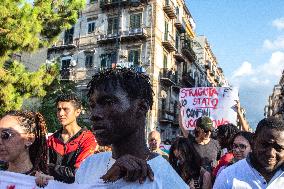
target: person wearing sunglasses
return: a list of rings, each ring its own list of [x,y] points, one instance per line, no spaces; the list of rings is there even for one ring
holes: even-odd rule
[[[40,187],[46,185],[48,180],[53,179],[52,177],[48,176],[47,165],[47,153],[46,130],[46,125],[43,117],[40,113],[17,111],[12,111],[7,113],[0,118],[0,159],[2,162],[6,162],[6,171],[15,172],[37,177],[36,182]]]

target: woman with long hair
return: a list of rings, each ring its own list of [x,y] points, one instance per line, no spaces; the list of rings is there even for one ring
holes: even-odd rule
[[[191,189],[210,189],[212,186],[210,173],[204,169],[201,165],[201,159],[191,143],[190,143],[188,139],[184,138],[177,138],[173,143],[170,149],[169,158],[169,162],[172,166],[186,183],[190,186]]]
[[[0,160],[7,163],[7,171],[13,172],[20,173],[33,176],[38,176],[36,181],[38,185],[45,185],[49,179],[53,178],[44,174],[48,174],[47,161],[47,150],[46,133],[47,135],[46,125],[43,117],[40,113],[32,112],[12,111],[7,113],[0,118]]]

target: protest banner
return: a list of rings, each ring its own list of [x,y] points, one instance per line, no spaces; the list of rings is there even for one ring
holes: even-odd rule
[[[17,173],[5,171],[0,171],[0,189],[38,189],[41,187],[36,186],[35,179],[35,177]],[[67,184],[60,182],[52,180],[50,180],[45,188],[46,189],[60,189],[64,188],[73,189],[79,189],[77,188],[84,189],[89,189],[93,188],[100,189],[105,189],[110,188],[105,185],[105,183],[101,182],[101,184],[92,185],[72,184]]]
[[[158,175],[155,175],[155,180],[151,182],[148,178],[143,184],[141,184],[137,182],[128,182],[122,179],[117,180],[119,181],[105,183],[102,179],[96,180],[92,180],[92,184],[78,184],[74,183],[72,184],[67,184],[53,180],[49,181],[47,186],[44,187],[44,189],[119,189],[131,189],[135,188],[136,189],[160,189],[162,185]],[[39,189],[41,188],[37,186],[35,182],[36,177],[7,171],[0,171],[0,189]]]
[[[196,87],[194,88],[184,88],[180,89],[179,100],[181,105],[181,109],[182,125],[186,130],[193,130],[195,127],[196,119],[202,116],[207,116],[211,118],[216,129],[220,125],[228,123],[236,124],[237,118],[237,114],[235,106],[236,104],[236,100],[239,100],[238,94],[238,90],[236,88],[228,87]]]

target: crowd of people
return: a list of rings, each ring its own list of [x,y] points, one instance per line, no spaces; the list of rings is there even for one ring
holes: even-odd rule
[[[178,189],[189,188],[193,189],[258,188],[284,188],[284,121],[275,117],[265,118],[258,123],[255,133],[249,132],[247,123],[240,114],[240,106],[237,102],[238,116],[244,131],[240,131],[235,125],[231,124],[222,125],[215,129],[212,120],[204,115],[196,120],[196,127],[193,133],[187,131],[180,125],[183,135],[176,138],[172,143],[168,154],[160,149],[161,137],[158,131],[149,132],[147,143],[145,130],[146,116],[153,103],[153,93],[150,80],[147,75],[128,69],[109,69],[94,75],[88,86],[88,96],[92,126],[91,131],[77,124],[77,119],[81,111],[81,101],[75,94],[61,94],[56,101],[57,117],[62,127],[47,138],[47,130],[44,118],[39,112],[15,111],[8,112],[0,118],[0,170],[35,176],[36,185],[43,187],[47,185],[49,180],[55,180],[67,183],[88,184],[103,184],[107,187],[111,185],[117,188],[149,188]]]

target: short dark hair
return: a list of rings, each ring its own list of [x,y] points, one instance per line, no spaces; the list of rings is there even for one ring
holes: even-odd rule
[[[111,86],[115,88],[116,88],[119,83],[120,87],[127,92],[129,98],[134,99],[142,99],[146,100],[147,103],[150,109],[151,109],[153,102],[153,92],[149,76],[145,74],[136,72],[131,69],[123,68],[121,69],[109,69],[103,70],[93,76],[91,81],[89,82],[88,86],[89,90],[88,93],[88,97],[90,97],[94,91],[96,89],[103,84],[105,85],[105,89],[106,89]]]
[[[71,102],[74,106],[77,109],[81,109],[82,104],[80,99],[76,94],[72,93],[68,94],[61,94],[57,97],[56,101],[56,105],[60,102]]]
[[[258,124],[255,132],[255,136],[257,136],[262,130],[267,129],[276,129],[278,131],[284,131],[284,123],[283,119],[272,116],[270,117],[268,117],[261,120]]]
[[[217,131],[217,138],[222,138],[223,141],[225,139],[228,143],[226,145],[227,148],[230,148],[231,144],[233,140],[232,138],[233,138],[236,133],[240,132],[240,131],[237,126],[231,123],[227,123],[229,124],[225,124],[218,126]]]
[[[245,138],[249,143],[252,147],[253,142],[253,138],[254,134],[250,132],[246,131],[241,131],[237,133],[233,136],[232,140],[232,144],[233,142],[234,141],[236,137],[241,136]]]

